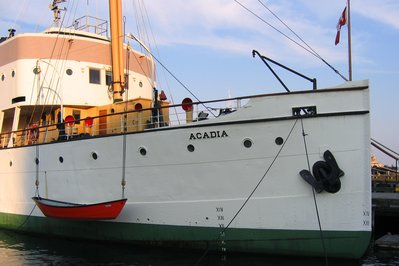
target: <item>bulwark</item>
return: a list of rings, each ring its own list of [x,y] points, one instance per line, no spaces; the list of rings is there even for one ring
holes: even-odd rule
[[[215,131],[203,132],[191,133],[190,136],[189,140],[203,139],[207,139],[220,138],[228,137],[228,135],[226,131],[224,130],[220,131]]]

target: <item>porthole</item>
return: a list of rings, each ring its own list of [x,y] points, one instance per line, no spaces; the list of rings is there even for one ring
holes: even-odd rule
[[[59,157],[59,162],[62,163],[63,163],[64,160],[62,156]]]
[[[140,80],[139,85],[140,88],[143,87],[143,84]]]
[[[35,164],[38,165],[39,163],[39,158],[35,158]]]
[[[5,79],[5,75],[3,73],[1,76],[1,80],[4,81]]]
[[[74,74],[73,73],[72,69],[67,69],[66,72],[66,74],[70,76],[70,75]]]
[[[193,152],[195,149],[195,147],[191,144],[190,143],[187,147],[187,149],[189,152]]]
[[[12,163],[13,164],[11,160],[10,159],[9,166],[12,167]]]
[[[33,69],[33,73],[36,75],[40,73],[41,71],[42,70],[38,67],[36,67]]]
[[[278,137],[275,139],[275,143],[278,145],[282,145],[284,142],[283,138],[282,137]]]
[[[98,156],[96,152],[92,152],[91,154],[93,159],[96,160],[97,160]]]
[[[12,70],[11,75],[13,79],[15,76],[15,70]]]
[[[141,147],[140,146],[139,151],[142,156],[145,156],[147,154],[147,150],[143,147]]]
[[[251,142],[253,141],[249,139],[245,139],[243,142],[244,147],[248,148],[252,147],[253,142]]]

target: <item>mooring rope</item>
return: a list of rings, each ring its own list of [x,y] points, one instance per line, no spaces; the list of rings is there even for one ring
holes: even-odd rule
[[[324,237],[320,219],[320,216],[317,203],[315,190],[313,186],[312,185],[312,190],[313,198],[315,206],[316,213],[319,229],[320,234],[320,238],[322,243],[323,252],[325,260],[326,266],[328,266],[329,265],[328,260],[328,258],[326,250]],[[307,134],[305,132],[302,118],[300,118],[301,122],[302,134],[306,156],[308,168],[309,173],[311,171],[310,167],[309,156],[307,146],[306,138]]]
[[[39,162],[40,164],[39,157],[39,145],[36,144],[36,148],[35,146],[36,152],[35,162],[36,166],[36,171],[35,184],[36,188],[35,192],[35,196],[40,197],[39,192]],[[31,216],[36,207],[36,204],[34,204],[34,205],[28,216],[26,218],[22,224],[17,227],[17,229],[19,229],[23,227],[29,219]]]
[[[35,147],[35,152],[36,156],[34,161],[36,165],[35,174],[35,184],[36,188],[35,192],[35,196],[40,197],[39,192],[39,165],[40,161],[39,156],[39,146],[37,143]],[[34,204],[34,205],[28,216],[26,218],[22,224],[17,227],[17,229],[19,229],[23,227],[29,219],[31,216],[36,207],[36,204]]]
[[[26,218],[24,222],[19,226],[16,228],[18,229],[22,228],[24,226],[31,216],[33,212],[36,207],[36,204],[34,204],[34,205],[28,216]]]
[[[297,123],[298,119],[296,119],[285,140],[276,154],[274,158],[269,166],[263,175],[249,195],[241,206],[227,225],[220,233],[217,239],[214,240],[214,242],[218,242],[222,236],[224,236],[225,232],[243,209],[248,202],[252,197],[269,172],[279,156],[288,140],[290,137]],[[208,253],[210,250],[210,245],[208,245],[208,247],[203,254],[194,265],[198,265],[202,260]]]

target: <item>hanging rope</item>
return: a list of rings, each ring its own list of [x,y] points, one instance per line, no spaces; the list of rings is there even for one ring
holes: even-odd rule
[[[218,242],[222,236],[224,236],[226,231],[237,217],[251,198],[265,178],[278,158],[289,139],[298,121],[298,119],[296,119],[287,136],[285,141],[283,143],[278,151],[267,169],[261,178],[251,192],[244,202],[227,225],[220,233],[217,239],[215,239],[215,242]],[[204,253],[194,265],[198,265],[201,261],[208,253],[210,249],[210,244],[207,249],[206,249]]]
[[[126,179],[126,133],[125,133],[122,135],[123,139],[123,150],[122,167],[122,178],[121,182],[122,192],[122,199],[126,198],[125,197],[125,193]]]
[[[315,190],[313,186],[312,187],[312,191],[313,197],[316,213],[319,229],[321,242],[322,242],[323,253],[324,255],[326,266],[328,266],[329,265],[328,260],[328,258],[326,250],[324,237],[320,219],[320,217],[317,203]],[[306,134],[304,129],[303,120],[301,116],[301,122],[302,134],[306,156],[308,168],[308,171],[310,171],[310,164],[307,146],[306,138],[307,134]]]
[[[36,150],[36,156],[35,160],[36,168],[36,178],[35,183],[36,187],[36,191],[35,195],[36,193],[39,197],[39,161],[40,163],[39,158],[39,145],[37,145],[35,146]]]

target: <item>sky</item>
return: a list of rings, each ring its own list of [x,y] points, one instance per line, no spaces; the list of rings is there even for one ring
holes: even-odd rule
[[[348,63],[347,26],[343,26],[341,32],[341,41],[338,45],[334,44],[338,19],[346,5],[346,0],[197,0],[123,0],[123,12],[126,24],[126,33],[131,33],[144,41],[159,60],[187,87],[201,100],[205,100],[285,91],[259,58],[252,58],[253,48],[266,56],[317,80],[319,88],[330,87],[341,84],[344,80],[319,59],[284,36],[280,32],[306,47],[298,38],[267,10],[272,11],[318,54],[344,76],[348,78]],[[370,80],[371,122],[371,137],[394,150],[399,153],[399,126],[397,120],[396,108],[399,98],[399,7],[399,0],[351,0],[351,16],[353,80]],[[40,32],[52,25],[52,14],[48,7],[51,0],[18,0],[13,2],[0,0],[0,36],[6,36],[9,28],[17,29],[17,33]],[[63,23],[70,26],[74,19],[86,15],[96,16],[108,20],[107,0],[69,0],[59,6],[68,8]],[[157,66],[158,88],[163,89],[177,103],[189,95],[161,66]],[[291,91],[310,89],[312,84],[288,73],[275,69]],[[373,148],[372,152],[385,164],[395,164],[394,160],[388,158]],[[251,10],[257,17],[246,10],[243,6]]]

